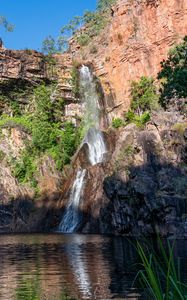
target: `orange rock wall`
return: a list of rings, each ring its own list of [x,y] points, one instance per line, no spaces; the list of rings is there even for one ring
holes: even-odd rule
[[[144,75],[157,77],[156,76],[160,68],[160,62],[167,57],[168,50],[176,43],[180,41],[187,33],[187,0],[119,0],[113,8],[110,25],[104,31],[101,35],[92,41],[91,45],[87,46],[80,50],[72,43],[71,48],[74,59],[82,59],[83,63],[89,63],[93,64],[96,75],[100,78],[105,92],[108,111],[111,112],[110,116],[116,115],[120,115],[129,108],[130,99],[129,94],[130,82],[139,78]],[[92,54],[91,47],[97,47],[97,53]],[[112,97],[114,101],[111,101]]]

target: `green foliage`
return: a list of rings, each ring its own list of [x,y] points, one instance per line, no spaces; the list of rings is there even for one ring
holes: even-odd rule
[[[79,135],[80,135],[80,131],[76,128],[75,128],[71,122],[64,123],[64,127],[63,131],[57,130],[54,133],[57,139],[56,138],[56,143],[53,143],[51,147],[48,148],[47,153],[55,160],[57,169],[62,170],[64,166],[65,165],[70,163],[72,155],[74,154],[80,142]]]
[[[44,151],[47,149],[48,149],[54,145],[56,141],[55,140],[56,136],[55,135],[55,129],[53,125],[46,121],[44,121],[34,120],[33,124],[32,133],[32,143],[35,148],[40,151]]]
[[[64,164],[68,164],[70,163],[70,159],[73,154],[74,154],[77,147],[76,143],[77,141],[76,131],[72,123],[70,122],[69,122],[65,123],[65,124],[63,133],[61,137],[61,145],[63,145],[63,156],[64,156],[63,160]]]
[[[112,5],[117,1],[115,0],[98,0],[97,3],[97,10],[102,11],[107,9],[111,7],[111,5]]]
[[[29,83],[24,80],[18,79],[20,80],[16,80],[12,79],[13,80],[9,80],[0,83],[0,114],[5,113],[3,112],[7,110],[11,111],[11,115],[15,116],[19,116],[21,113],[21,107],[29,102],[32,94],[33,92],[33,86]]]
[[[76,150],[80,140],[80,132],[72,123],[68,122],[62,123],[58,121],[61,119],[62,110],[64,106],[64,102],[62,98],[57,98],[54,102],[50,95],[54,92],[54,86],[49,86],[41,85],[36,87],[33,93],[34,105],[29,113],[19,116],[11,117],[3,114],[0,118],[0,127],[13,127],[17,126],[26,131],[31,135],[31,139],[26,141],[26,146],[16,163],[12,160],[11,164],[14,176],[22,183],[29,182],[37,191],[37,166],[39,157],[47,153],[55,160],[57,168],[62,171],[64,165],[69,164],[72,156]]]
[[[60,51],[66,51],[68,48],[69,39],[73,36],[75,36],[75,38],[81,47],[88,45],[92,39],[94,37],[98,35],[102,29],[104,29],[108,22],[110,17],[110,13],[108,9],[111,4],[115,2],[115,0],[104,0],[106,1],[101,0],[98,4],[98,9],[94,12],[86,11],[83,16],[75,16],[69,23],[62,27],[60,31],[61,33],[57,40],[50,36],[43,41],[42,51],[47,54],[51,54]],[[84,25],[84,30],[80,30],[82,25]]]
[[[84,18],[85,28],[84,33],[81,34],[83,35],[87,35],[87,43],[89,43],[93,37],[97,36],[101,31],[105,28],[109,21],[109,16],[108,12],[99,12],[95,11],[97,12],[86,12],[84,15],[83,20]]]
[[[55,39],[51,36],[49,36],[43,41],[42,46],[42,52],[49,55],[53,54],[57,52],[58,52]]]
[[[176,97],[181,98],[186,98],[187,96],[187,36],[186,36],[181,44],[178,45],[173,48],[169,51],[168,59],[161,62],[161,70],[158,75],[158,79],[161,79],[162,81],[161,96],[160,100],[161,104],[165,107],[171,102],[172,98]]]
[[[156,87],[155,87],[153,78],[149,78],[144,76],[138,81],[133,81],[131,85],[131,96],[132,100],[131,105],[131,110],[134,112],[138,113],[139,115],[143,112],[154,109],[158,107],[158,101],[159,97],[156,91]]]
[[[10,101],[10,107],[12,112],[14,116],[18,116],[21,115],[21,109],[19,103],[16,101]]]
[[[35,160],[35,155],[34,157],[32,148],[27,147],[23,152],[20,160],[16,162],[13,166],[13,174],[21,183],[25,183],[29,182],[32,187],[36,188],[37,184],[37,182],[35,178],[35,173],[36,175],[37,168]]]
[[[122,127],[124,124],[123,120],[119,118],[113,118],[112,123],[112,127],[117,129],[118,128]]]
[[[154,109],[158,108],[158,104],[159,96],[157,92],[156,88],[154,84],[153,78],[149,78],[145,76],[141,77],[139,81],[133,81],[131,85],[131,108],[125,115],[125,119],[126,123],[135,123],[139,128],[144,127],[144,126],[150,119],[150,111]]]
[[[144,127],[145,124],[151,119],[150,114],[149,112],[144,112],[143,114],[139,115],[136,114],[132,111],[130,110],[126,113],[125,118],[126,123],[135,123],[139,128]]]
[[[71,158],[75,151],[77,146],[77,137],[78,131],[73,125],[73,124],[68,122],[63,124],[63,130],[61,129],[61,125],[56,118],[56,112],[54,103],[51,102],[50,97],[51,90],[44,86],[39,86],[35,91],[36,110],[35,115],[33,122],[32,135],[32,143],[34,148],[41,152],[47,151],[55,159],[58,169],[62,169],[64,165],[69,163]],[[56,105],[60,105],[58,100]],[[74,71],[76,73],[75,68]]]
[[[90,36],[88,34],[84,33],[81,34],[81,35],[77,37],[77,42],[78,42],[80,46],[85,46],[89,44],[90,40]]]
[[[0,161],[1,163],[6,155],[1,149],[0,151]]]
[[[94,45],[90,48],[90,53],[92,54],[96,54],[98,52],[98,48]]]
[[[180,275],[179,264],[177,267],[174,261],[174,243],[172,246],[168,241],[169,256],[165,249],[160,239],[159,238],[159,243],[161,254],[161,259],[155,252],[151,253],[150,251],[146,252],[138,241],[137,248],[138,252],[141,260],[143,269],[139,272],[138,276],[143,287],[146,288],[148,299],[159,300],[183,300],[187,299],[187,285],[182,283],[180,279]]]
[[[24,115],[17,117],[11,117],[6,115],[2,115],[0,119],[0,127],[15,127],[17,126],[24,130],[28,132],[32,132],[32,120],[30,116],[28,115]]]
[[[178,123],[174,124],[173,129],[174,130],[180,135],[183,136],[185,131],[187,128],[187,122],[182,122],[184,123]]]
[[[50,98],[51,94],[51,89],[44,85],[40,85],[42,86],[37,87],[34,92],[36,108],[35,117],[41,121],[49,121],[53,119],[53,105]]]
[[[0,26],[3,26],[7,31],[12,32],[14,29],[14,25],[10,24],[4,16],[0,16]]]
[[[80,92],[79,79],[79,72],[78,68],[76,64],[74,64],[72,69],[71,72],[71,83],[73,88],[73,92],[76,98],[77,97],[78,97]]]

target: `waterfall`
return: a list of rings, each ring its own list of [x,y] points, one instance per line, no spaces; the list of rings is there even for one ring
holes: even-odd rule
[[[87,134],[85,138],[84,139],[84,143],[87,143],[89,152],[89,160],[92,165],[95,165],[103,161],[103,157],[106,152],[106,149],[104,141],[102,132],[93,127],[89,129]]]
[[[88,67],[83,65],[80,71],[80,85],[82,100],[85,107],[84,118],[84,125],[87,130],[87,133],[84,139],[83,143],[87,143],[89,152],[89,160],[92,165],[94,165],[103,161],[104,154],[107,152],[102,132],[100,130],[100,110],[99,99],[95,83],[93,76]]]
[[[59,226],[59,230],[62,232],[71,233],[78,229],[81,219],[79,208],[84,188],[84,180],[86,172],[86,170],[81,170],[80,168],[77,173],[72,189],[71,188],[70,198],[67,206],[62,220]]]
[[[93,76],[88,67],[83,65],[80,70],[80,84],[81,96],[84,108],[84,126],[87,133],[83,141],[83,145],[85,142],[88,146],[88,157],[91,165],[95,165],[102,162],[105,154],[107,152],[105,144],[103,135],[100,129],[100,110],[99,99],[95,83]],[[82,219],[80,208],[81,201],[83,197],[85,181],[86,169],[79,169],[72,187],[69,201],[66,207],[62,220],[58,229],[62,232],[70,233],[75,232],[79,229]]]

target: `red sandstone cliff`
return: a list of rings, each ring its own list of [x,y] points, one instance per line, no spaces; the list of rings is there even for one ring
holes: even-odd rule
[[[115,107],[114,115],[123,113],[129,106],[129,90],[130,82],[139,78],[144,75],[149,76],[156,76],[160,68],[160,62],[167,57],[168,50],[176,43],[180,41],[187,33],[187,0],[119,0],[113,8],[113,16],[111,16],[111,22],[101,35],[94,39],[88,46],[78,49],[76,44],[72,39],[71,44],[71,51],[74,60],[80,60],[84,63],[90,63],[94,66],[95,72],[102,82],[106,97],[106,104],[109,112]],[[91,50],[94,45],[98,52],[93,54]]]
[[[160,68],[160,62],[167,57],[168,50],[175,44],[181,40],[187,33],[187,0],[118,0],[116,5],[112,9],[113,12],[109,24],[100,35],[93,39],[89,45],[82,47],[78,46],[74,38],[70,42],[70,49],[69,53],[54,56],[57,61],[55,75],[58,79],[62,94],[69,102],[66,104],[67,108],[67,116],[76,115],[80,109],[79,104],[75,104],[72,95],[70,80],[70,72],[73,61],[86,64],[92,64],[95,74],[100,78],[105,95],[106,108],[109,114],[110,119],[114,116],[123,114],[129,107],[129,92],[130,82],[139,78],[144,75],[157,77],[156,76]],[[20,78],[30,80],[44,79],[51,76],[50,69],[46,67],[45,60],[42,54],[34,51],[15,51],[0,49],[0,80],[4,78]]]

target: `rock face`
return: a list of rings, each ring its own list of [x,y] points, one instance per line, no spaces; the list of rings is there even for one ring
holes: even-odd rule
[[[85,144],[78,152],[73,163],[73,168],[67,176],[65,188],[58,206],[58,208],[63,210],[69,199],[71,190],[77,170],[81,168],[87,169],[84,187],[84,194],[83,199],[79,208],[80,212],[83,216],[82,226],[79,230],[84,233],[123,234],[131,236],[149,236],[158,233],[162,236],[169,236],[182,237],[187,236],[187,222],[186,218],[187,210],[187,171],[186,167],[187,159],[186,134],[187,128],[187,124],[183,118],[176,113],[170,112],[161,112],[155,114],[145,128],[137,128],[136,125],[131,124],[121,129],[108,132],[105,136],[105,141],[107,146],[108,152],[103,163],[91,167],[84,157],[87,157],[87,148]]]
[[[71,51],[74,59],[85,63],[92,63],[96,74],[100,78],[105,94],[106,104],[110,116],[122,115],[124,111],[128,110],[129,106],[129,90],[131,81],[138,79],[142,76],[156,76],[160,68],[160,62],[167,57],[168,50],[176,43],[180,41],[187,33],[187,2],[184,0],[155,0],[151,1],[147,0],[119,0],[113,9],[110,23],[101,35],[92,40],[91,45],[83,47],[79,52],[76,42],[72,40],[71,45]],[[92,50],[94,46],[96,50],[94,54]]]
[[[36,190],[28,183],[21,183],[16,179],[12,170],[14,164],[18,162],[22,151],[25,147],[25,142],[31,137],[18,126],[12,124],[12,127],[2,128],[0,140],[0,217],[0,232],[26,232],[43,230],[51,216],[46,217],[46,215],[49,211],[53,211],[55,200],[59,199],[61,191],[62,179],[62,175],[56,170],[54,161],[49,156],[43,156],[38,163],[37,178],[40,195],[36,195]],[[53,213],[53,223],[54,221],[54,211]],[[35,201],[36,197],[39,199]],[[11,160],[11,164],[8,162]]]
[[[153,235],[158,232],[163,236],[173,235],[179,237],[187,236],[187,222],[186,218],[187,208],[187,171],[186,166],[187,158],[186,137],[187,123],[179,116],[174,113],[162,113],[155,115],[145,129],[139,129],[134,125],[128,125],[127,127],[116,132],[116,138],[111,140],[114,149],[110,152],[111,154],[107,162],[102,165],[94,166],[89,172],[85,190],[85,202],[83,210],[85,209],[85,223],[82,229],[85,232],[112,233],[131,235]]]
[[[12,174],[11,168],[3,153],[14,160],[19,160],[20,153],[25,147],[24,141],[31,137],[15,124],[3,129],[0,139],[0,158],[1,162],[0,171],[0,231],[40,231],[56,229],[63,214],[64,208],[68,201],[73,181],[80,166],[87,169],[84,197],[84,201],[80,208],[84,217],[80,231],[86,233],[110,233],[132,235],[152,235],[158,232],[165,237],[171,234],[178,236],[187,236],[187,194],[186,177],[187,151],[186,144],[187,132],[185,119],[173,112],[161,112],[154,115],[143,130],[131,124],[126,127],[115,131],[109,130],[105,135],[108,153],[104,162],[95,166],[88,167],[86,146],[81,147],[73,159],[70,170],[65,171],[64,178],[55,168],[53,160],[46,156],[38,164],[38,175],[37,179],[42,196],[38,202],[34,201],[35,190],[28,186],[20,184]],[[129,95],[130,81],[138,79],[143,75],[154,76],[158,73],[161,61],[166,58],[169,48],[184,37],[187,31],[187,2],[183,0],[119,0],[112,9],[111,22],[99,36],[93,39],[91,45],[81,48],[72,40],[69,52],[62,55],[54,55],[55,63],[51,61],[46,64],[46,58],[40,53],[28,50],[20,51],[14,51],[0,48],[0,81],[5,82],[9,80],[24,80],[33,84],[47,80],[55,79],[58,83],[52,100],[59,96],[64,99],[65,111],[64,119],[75,121],[81,117],[82,107],[73,90],[71,72],[73,64],[77,61],[91,66],[101,85],[100,93],[104,98],[103,113],[107,120],[117,115],[121,116],[129,107]]]
[[[0,48],[0,79],[20,78],[28,80],[37,80],[50,78],[57,79],[60,92],[66,101],[67,109],[66,108],[67,119],[73,116],[75,122],[77,113],[81,109],[81,105],[77,102],[72,91],[71,76],[71,70],[74,63],[75,62],[91,65],[96,75],[100,81],[105,95],[105,106],[109,119],[121,115],[128,110],[130,102],[129,97],[130,81],[138,79],[143,75],[155,77],[160,69],[160,62],[167,57],[168,50],[185,36],[187,31],[187,4],[185,0],[118,0],[116,5],[112,8],[111,19],[108,25],[99,36],[95,37],[89,45],[80,47],[73,38],[70,42],[70,48],[69,52],[62,55],[54,55],[56,61],[55,66],[49,62],[46,65],[46,60],[42,54],[32,50],[14,51]]]
[[[0,49],[0,81],[4,80],[17,79],[22,79],[30,81],[39,81],[43,79],[47,79],[47,75],[46,64],[44,59],[44,55],[36,51],[32,50],[19,50],[21,51],[15,50],[9,50],[1,48]]]

